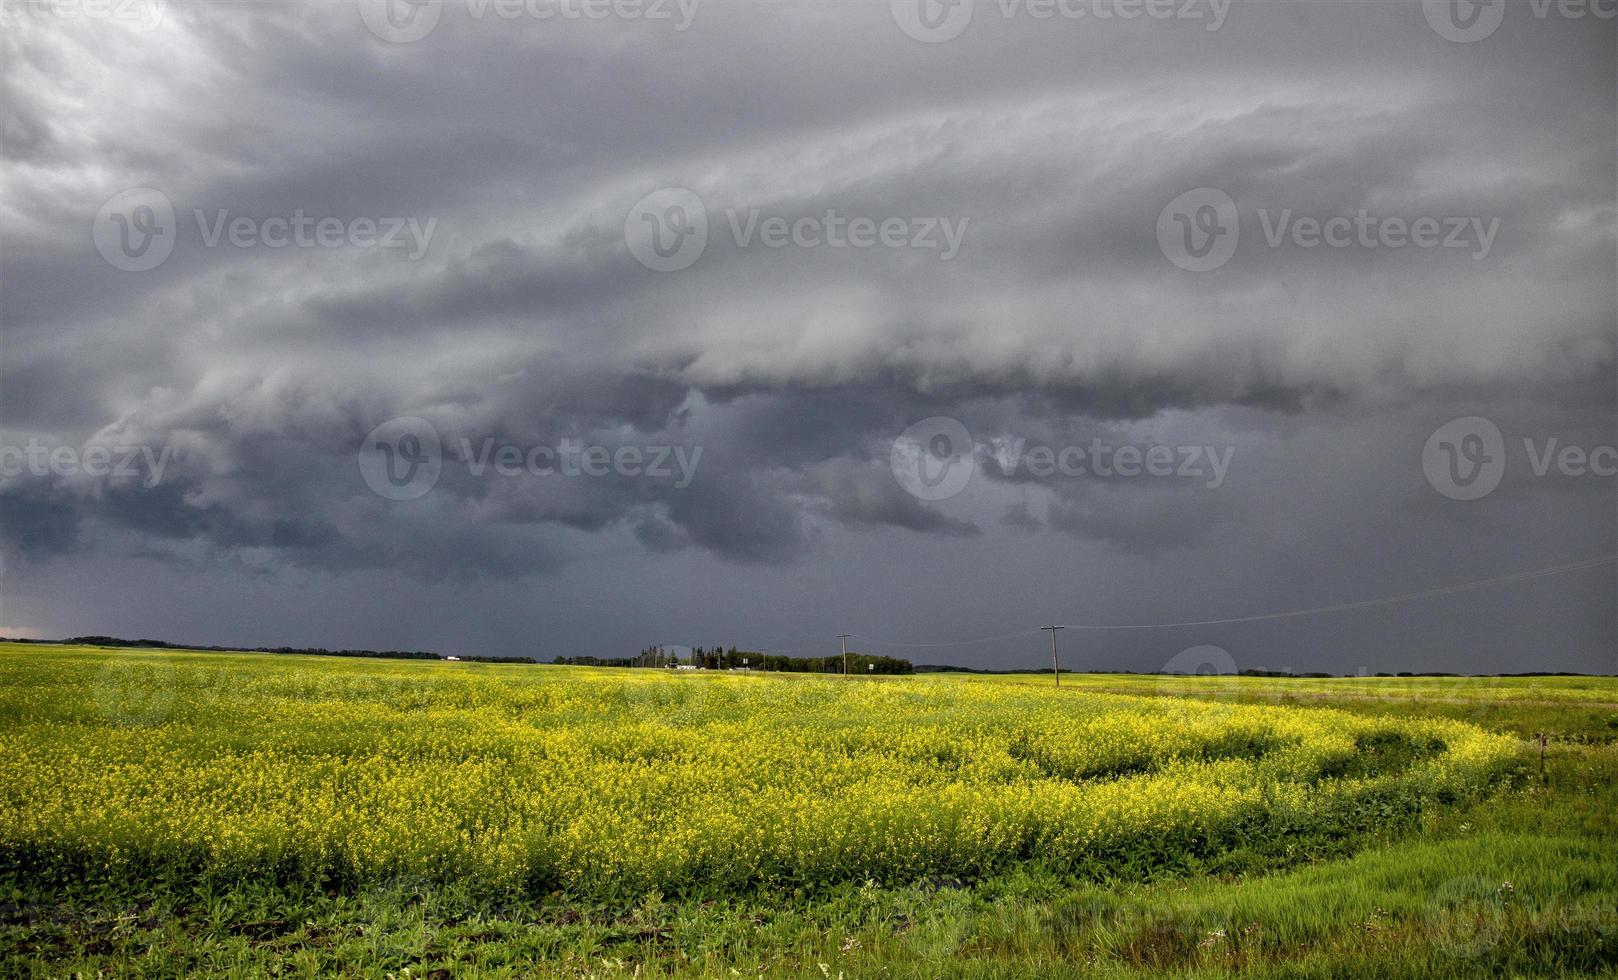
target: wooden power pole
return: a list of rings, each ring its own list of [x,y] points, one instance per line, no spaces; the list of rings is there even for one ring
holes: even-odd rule
[[[1057,632],[1066,628],[1063,626],[1054,625],[1050,626],[1041,627],[1042,630],[1049,631],[1051,635],[1051,647],[1053,666],[1053,674],[1055,678],[1055,685],[1060,687],[1060,670],[1057,651]]]
[[[846,640],[852,636],[852,634],[838,634],[842,647],[842,657],[845,677],[849,675],[848,660],[848,655],[846,645]]]

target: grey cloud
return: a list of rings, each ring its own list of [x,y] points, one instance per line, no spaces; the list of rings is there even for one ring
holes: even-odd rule
[[[229,627],[213,582],[319,576],[309,620],[341,632],[349,605],[389,611],[427,633],[488,593],[469,634],[502,649],[537,631],[514,591],[543,580],[540,613],[644,632],[676,622],[711,641],[729,625],[806,641],[819,617],[892,619],[895,632],[969,630],[1006,583],[979,570],[1030,561],[1029,597],[992,602],[1009,616],[1058,616],[1080,581],[1097,616],[1314,601],[1295,556],[1324,555],[1341,591],[1376,589],[1391,566],[1420,584],[1613,546],[1609,485],[1510,472],[1497,494],[1469,509],[1437,497],[1411,462],[1431,428],[1461,413],[1492,416],[1508,431],[1598,444],[1613,434],[1618,91],[1610,23],[1515,16],[1486,44],[1452,45],[1431,32],[1416,5],[1238,3],[1218,33],[1194,23],[1002,21],[985,7],[957,42],[919,45],[898,31],[887,4],[707,3],[684,34],[643,23],[477,22],[453,3],[431,37],[396,47],[370,36],[350,3],[175,4],[149,35],[94,21],[8,20],[0,37],[0,443],[120,441],[181,452],[155,489],[90,479],[0,477],[0,540],[11,559],[5,589],[42,597],[28,617],[86,633],[102,562],[169,569],[136,576],[208,598],[174,614],[204,633]],[[960,498],[932,504],[909,497],[886,470],[890,442],[915,420],[955,416],[980,440],[1218,442],[1238,450],[1230,483],[1217,492],[1177,485],[1033,479],[987,467]],[[456,454],[460,439],[533,446],[567,437],[614,446],[658,441],[706,450],[689,488],[643,479],[543,480],[473,477]],[[1269,248],[1256,214],[1288,208],[1297,213],[1498,218],[1500,232],[1486,261],[1446,252]],[[374,251],[205,247],[194,230],[193,207],[259,218],[292,213],[437,219],[432,248],[414,263]],[[970,219],[958,257],[907,249],[771,249],[730,241],[727,210]],[[1554,633],[1576,663],[1611,645],[1611,598],[1567,591],[1551,626],[1518,608],[1369,631],[1390,650],[1458,636],[1508,663],[1511,643]],[[354,455],[372,426],[406,413],[431,419],[455,463],[422,501],[386,502],[365,488]],[[89,224],[105,200],[132,185],[164,189],[186,223],[171,259],[147,274],[114,270],[95,253]],[[672,275],[641,268],[622,240],[627,210],[649,190],[689,186],[708,206],[710,243],[696,265]],[[1158,249],[1154,227],[1167,201],[1198,185],[1225,189],[1242,211],[1242,243],[1226,266],[1203,275],[1176,269]],[[1277,656],[1303,633],[1230,640]],[[634,582],[645,612],[593,605]],[[1156,645],[1118,641],[1118,657],[1167,659]],[[579,645],[601,642],[589,628],[545,624]],[[266,631],[295,628],[271,609],[250,620]],[[96,625],[144,622],[137,603]],[[926,590],[895,569],[928,567]]]
[[[971,538],[979,533],[978,527],[970,522],[952,518],[923,506],[917,499],[902,489],[887,466],[856,463],[845,458],[816,464],[804,474],[804,490],[824,502],[821,511],[845,523],[857,526],[892,526],[909,530]]]

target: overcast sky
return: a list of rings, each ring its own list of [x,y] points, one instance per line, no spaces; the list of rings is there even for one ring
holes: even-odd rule
[[[926,662],[1005,667],[1049,662],[1041,625],[1145,625],[1238,618],[1401,595],[1618,554],[1615,350],[1618,297],[1618,6],[1518,3],[932,0],[365,0],[5,1],[0,30],[0,317],[0,635],[43,637],[104,633],[218,644],[401,648],[509,656],[626,655],[647,644],[728,644],[822,656],[848,631],[855,647]],[[1062,634],[1065,666],[1151,670],[1190,660],[1304,670],[1618,671],[1618,579],[1609,563],[1442,597],[1248,623]]]

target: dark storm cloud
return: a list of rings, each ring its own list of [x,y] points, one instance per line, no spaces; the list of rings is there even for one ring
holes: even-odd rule
[[[7,543],[27,557],[49,557],[70,551],[78,544],[79,512],[72,498],[60,489],[38,481],[9,485],[0,494],[0,517],[7,531]]]
[[[754,586],[791,571],[802,603],[774,598],[754,629],[793,631],[810,607],[923,632],[986,588],[959,569],[1039,549],[1035,577],[1133,584],[1104,600],[1120,616],[1186,601],[1187,583],[1213,573],[1285,602],[1313,599],[1286,568],[1294,554],[1329,555],[1344,588],[1374,587],[1390,561],[1417,581],[1452,578],[1459,556],[1503,564],[1611,548],[1611,482],[1511,476],[1471,510],[1433,494],[1418,465],[1425,435],[1455,415],[1489,415],[1510,432],[1599,446],[1614,435],[1615,96],[1612,21],[1515,14],[1484,43],[1446,42],[1413,4],[1237,3],[1216,32],[1200,22],[1003,18],[985,2],[958,40],[928,45],[904,36],[888,3],[702,3],[688,31],[652,22],[476,18],[452,1],[429,37],[396,46],[371,35],[353,3],[169,3],[158,27],[40,16],[9,4],[0,41],[1,443],[172,447],[175,458],[156,487],[73,473],[0,475],[10,591],[120,554],[262,578],[283,568],[331,575],[333,610],[380,573],[424,583],[544,580],[588,596],[617,588],[644,560],[693,569],[663,590]],[[1058,447],[1130,444],[1221,446],[1234,452],[1228,484],[1032,475],[998,470],[989,450],[1009,440]],[[555,446],[562,439],[608,447],[664,445],[704,451],[689,485],[638,476],[514,479],[470,472],[465,445]],[[416,259],[399,250],[207,245],[203,216],[432,221],[432,238]],[[1488,250],[1271,246],[1264,232],[1280,213],[1321,221],[1365,212],[1401,220],[1459,218],[1493,228]],[[960,498],[929,503],[906,492],[888,469],[894,437],[927,416],[955,417],[980,445],[979,473]],[[768,247],[733,230],[771,215],[793,221],[831,215],[945,224],[960,232],[958,255],[935,248]],[[399,415],[427,418],[444,442],[444,476],[421,501],[382,500],[362,481],[356,459],[368,431]],[[142,185],[163,191],[178,213],[173,256],[147,273],[115,270],[96,253],[90,223],[109,197]],[[638,263],[625,236],[625,218],[644,195],[673,185],[694,191],[707,211],[708,247],[688,269],[658,273]],[[1226,264],[1206,274],[1178,269],[1159,247],[1157,224],[1168,201],[1199,186],[1227,192],[1240,215],[1240,243]],[[686,615],[649,596],[650,612],[603,617],[648,630]],[[1610,640],[1605,613],[1586,610],[1583,652]],[[957,595],[895,570],[911,551]],[[90,601],[73,596],[35,619],[66,624]],[[808,596],[826,568],[850,590]]]

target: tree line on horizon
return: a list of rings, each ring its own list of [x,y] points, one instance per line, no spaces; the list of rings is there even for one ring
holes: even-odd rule
[[[823,657],[797,657],[769,652],[743,650],[735,646],[694,647],[685,653],[659,645],[645,647],[633,657],[605,658],[587,656],[555,658],[553,664],[573,666],[667,668],[682,666],[711,670],[747,669],[788,673],[843,673],[844,659],[841,653]],[[846,657],[849,673],[862,674],[906,675],[915,673],[915,666],[909,660],[850,651]]]
[[[259,647],[180,644],[145,638],[132,640],[119,637],[99,635],[68,637],[60,642],[69,645],[133,648],[171,649],[180,651],[274,653],[272,654],[394,659],[435,660],[444,659],[445,655],[429,651],[380,650],[362,649],[329,649],[314,647]],[[460,656],[462,660],[475,659],[469,656]],[[52,642],[19,640],[14,642]]]
[[[658,646],[647,647],[634,657],[606,658],[589,656],[557,657],[548,662],[535,657],[464,654],[449,655],[430,651],[231,646],[174,643],[150,638],[132,639],[103,635],[84,635],[59,640],[0,636],[0,643],[60,645],[230,653],[238,652],[292,655],[419,660],[454,660],[485,663],[618,667],[669,667],[679,663],[710,669],[742,668],[744,658],[749,668],[764,670],[767,656],[769,671],[808,673],[842,673],[844,663],[840,655],[805,658],[720,647],[696,648],[683,660],[667,648]],[[1617,676],[1576,671],[1530,671],[1469,674],[1445,671],[1406,671],[1353,674],[1249,668],[1228,676],[1307,679],[1324,678],[1521,677],[1590,677]],[[908,674],[925,673],[1004,674],[1049,673],[1046,667],[989,668],[913,663],[904,659],[849,652],[848,661],[852,673]],[[1151,676],[1198,676],[1114,668],[1062,669],[1063,674],[1097,674]]]

